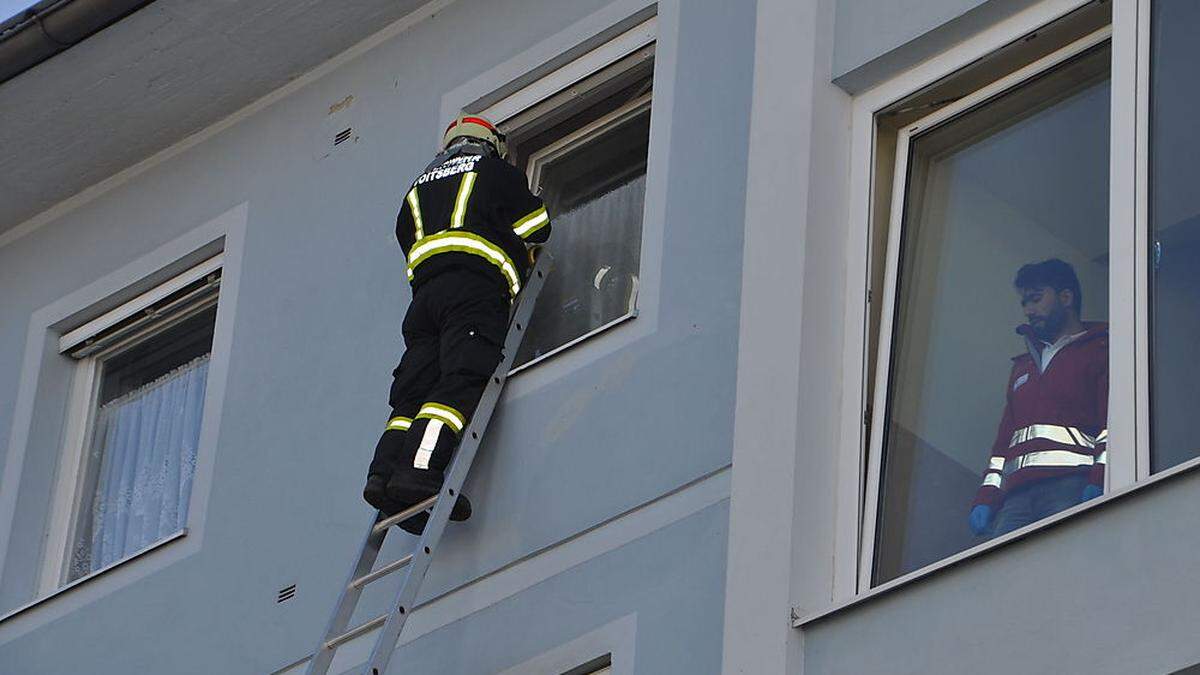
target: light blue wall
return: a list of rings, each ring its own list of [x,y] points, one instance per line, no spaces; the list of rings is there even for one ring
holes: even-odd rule
[[[545,672],[534,668],[519,670],[550,647],[566,643],[597,628],[631,615],[637,625],[631,644],[618,642],[613,660],[621,660],[632,651],[636,653],[634,673],[641,675],[684,674],[706,675],[720,673],[720,636],[723,595],[712,591],[723,587],[728,515],[727,503],[722,503],[559,575],[461,621],[434,632],[398,652],[395,659],[408,665],[399,672],[477,675],[516,667],[518,672]],[[582,652],[577,665],[589,660]]]
[[[390,372],[400,353],[399,323],[408,295],[392,230],[400,190],[427,158],[438,134],[441,97],[480,73],[609,6],[601,0],[462,1],[337,71],[0,250],[0,442],[11,437],[31,314],[245,203],[247,210],[227,380],[207,509],[201,546],[161,570],[101,593],[81,587],[0,628],[0,664],[22,664],[16,672],[258,672],[275,669],[307,653],[325,621],[368,512],[358,495],[366,465],[385,415]],[[656,297],[643,298],[656,311],[516,378],[470,481],[478,516],[448,534],[425,594],[442,593],[728,465],[730,454],[755,3],[662,2],[652,145],[667,153],[652,181],[666,216],[645,225],[661,239],[660,282]],[[63,363],[42,373],[29,439],[0,599],[10,609],[30,599],[33,564],[39,553],[70,370]],[[710,650],[719,648],[723,536],[697,556],[693,593],[709,615],[689,624]],[[328,106],[353,94],[357,145],[319,162],[313,158]],[[646,569],[629,561],[597,567],[596,583],[637,588]],[[622,611],[662,612],[667,595],[630,592]],[[664,534],[653,556],[686,558],[695,538]],[[518,599],[502,614],[509,623],[537,604]],[[295,582],[296,599],[276,606],[275,591]],[[713,512],[702,527],[721,529],[721,512]],[[634,12],[648,3],[617,1]],[[547,632],[544,649],[561,637]],[[522,649],[538,648],[536,635]]]
[[[1200,646],[1194,638],[1200,630],[1200,588],[1193,582],[1200,564],[1195,532],[1200,506],[1195,497],[1200,479],[1194,472],[1114,502],[866,604],[813,624],[805,630],[805,674],[894,673],[1008,675],[1015,673],[1086,673],[1091,675],[1166,674],[1200,662]]]
[[[884,76],[915,64],[999,20],[1033,4],[1036,0],[836,0],[835,39],[833,58],[833,79],[841,86],[852,92],[863,90]]]

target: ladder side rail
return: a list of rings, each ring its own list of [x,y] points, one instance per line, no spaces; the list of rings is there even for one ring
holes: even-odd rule
[[[381,550],[387,531],[376,532],[373,527],[382,515],[376,510],[366,530],[366,534],[360,547],[358,557],[347,581],[342,587],[333,613],[306,670],[306,675],[326,675],[331,664],[336,647],[332,648],[327,647],[329,641],[345,632],[363,589],[353,587],[353,581],[371,572]]]
[[[546,277],[553,265],[553,258],[544,252],[538,258],[527,283],[518,300],[504,344],[502,359],[485,389],[455,453],[433,511],[413,552],[413,561],[408,565],[388,618],[378,636],[370,657],[363,671],[364,675],[382,675],[386,670],[432,558],[433,553],[448,521],[450,513],[468,473],[483,435],[501,395],[503,387]]]

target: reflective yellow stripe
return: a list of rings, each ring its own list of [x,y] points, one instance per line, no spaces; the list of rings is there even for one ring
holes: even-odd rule
[[[465,214],[467,206],[477,175],[475,172],[464,173],[456,199],[451,221],[451,228],[455,229],[463,227]]]
[[[386,428],[389,430],[407,431],[411,426],[412,420],[407,417],[398,416],[391,419],[388,423]]]
[[[479,235],[465,231],[445,231],[427,237],[415,243],[409,253],[408,276],[410,281],[414,278],[416,268],[424,261],[437,254],[454,251],[474,254],[482,257],[498,267],[509,284],[510,291],[514,296],[520,291],[521,285],[515,266],[503,249]]]
[[[545,207],[541,207],[533,212],[514,223],[513,228],[514,232],[523,239],[528,237],[549,223],[549,218]]]
[[[410,208],[415,227],[415,241],[422,239],[424,236],[423,224],[417,188],[413,187],[408,194],[406,198]]]
[[[988,473],[983,480],[982,486],[989,486],[999,488],[1002,482],[1002,478],[999,474],[993,473]]]
[[[1004,466],[1005,458],[1000,456],[992,456],[989,461],[989,470],[996,471],[1002,471]]]
[[[457,410],[449,406],[434,402],[427,402],[422,407],[415,419],[420,419],[424,418],[443,422],[457,433],[461,433],[465,425],[465,417]]]

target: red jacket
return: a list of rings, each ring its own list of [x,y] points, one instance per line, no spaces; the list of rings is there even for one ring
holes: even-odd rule
[[[1062,347],[1053,357],[1044,373],[1038,366],[1043,345],[1031,337],[1031,328],[1025,324],[1016,331],[1026,337],[1030,352],[1015,357],[1007,388],[1007,400],[982,484],[973,503],[998,507],[1011,489],[1038,479],[1080,473],[1086,473],[1091,484],[1103,487],[1106,462],[1108,382],[1108,331],[1105,323],[1084,323],[1085,333]]]

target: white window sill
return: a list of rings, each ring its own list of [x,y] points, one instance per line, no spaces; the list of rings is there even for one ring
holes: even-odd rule
[[[181,539],[186,536],[188,529],[184,528],[179,531],[107,566],[80,578],[40,598],[0,616],[0,625],[16,616],[34,609],[87,582],[91,581],[166,545]]]
[[[507,377],[510,377],[530,368],[562,353],[576,346],[629,320],[636,318],[639,311],[635,308],[629,312],[578,337],[510,370]]]
[[[1039,533],[1086,511],[1100,508],[1162,482],[1190,472],[1200,467],[1200,456],[1139,481],[1070,508],[1002,536],[980,544],[931,565],[914,571],[843,601],[833,603],[824,608],[803,614],[794,607],[792,611],[793,627],[802,629],[812,624],[868,602],[967,561],[991,552],[1010,543]]]

